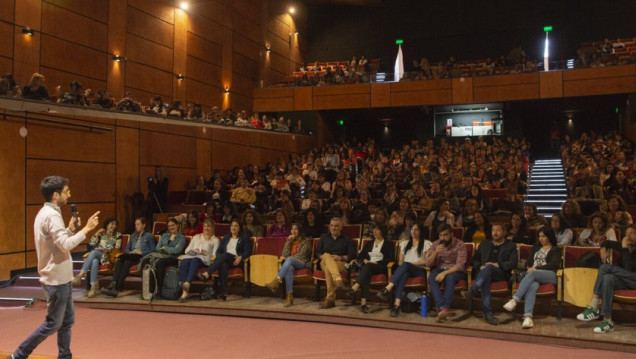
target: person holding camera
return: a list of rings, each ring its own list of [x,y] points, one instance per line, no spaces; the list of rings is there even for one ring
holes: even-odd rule
[[[454,238],[452,234],[452,226],[446,223],[442,223],[437,229],[439,239],[434,242],[429,250],[426,260],[426,266],[432,268],[428,281],[430,285],[432,295],[439,310],[437,318],[437,322],[443,322],[450,314],[449,310],[457,283],[461,280],[466,278],[466,268],[467,252],[464,243],[461,239]],[[442,293],[441,284],[444,283],[444,290]]]
[[[162,213],[166,210],[168,202],[168,193],[169,179],[164,176],[164,171],[162,166],[155,166],[155,177],[148,177],[148,200],[151,213]]]
[[[394,260],[394,250],[393,242],[386,239],[387,228],[383,226],[373,228],[373,240],[368,241],[359,253],[356,261],[352,266],[359,268],[359,272],[355,282],[350,289],[347,294],[355,300],[357,290],[361,288],[361,310],[364,314],[369,312],[369,308],[366,304],[372,276],[380,274],[387,274],[387,262]]]
[[[45,320],[8,358],[17,359],[26,359],[40,343],[52,334],[57,333],[58,353],[58,358],[71,358],[72,354],[70,349],[71,335],[71,328],[75,321],[74,307],[72,293],[73,266],[71,252],[75,247],[84,241],[88,233],[98,226],[100,212],[95,212],[88,220],[85,226],[80,231],[81,219],[75,214],[71,219],[67,228],[65,227],[60,207],[65,205],[71,196],[68,179],[58,176],[50,176],[43,179],[40,185],[40,191],[46,201],[36,216],[34,224],[34,237],[38,263],[38,274],[47,299],[47,312]]]

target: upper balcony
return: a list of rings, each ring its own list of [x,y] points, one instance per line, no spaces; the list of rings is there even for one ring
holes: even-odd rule
[[[322,110],[399,107],[511,101],[631,93],[636,92],[636,64],[616,66],[500,75],[432,80],[323,86],[304,87],[262,88],[254,89],[254,99],[253,110],[263,112]]]

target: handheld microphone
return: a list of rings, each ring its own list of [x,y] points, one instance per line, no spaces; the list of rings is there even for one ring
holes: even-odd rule
[[[71,212],[73,217],[76,218],[78,217],[78,212],[76,204],[71,204],[70,206]]]

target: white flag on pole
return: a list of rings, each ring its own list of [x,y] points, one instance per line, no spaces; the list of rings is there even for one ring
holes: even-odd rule
[[[403,56],[401,46],[400,44],[399,47],[398,52],[394,68],[394,81],[397,82],[403,77],[404,71]]]

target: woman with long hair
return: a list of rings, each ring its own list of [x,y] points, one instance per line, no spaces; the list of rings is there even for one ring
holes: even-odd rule
[[[253,237],[262,237],[265,231],[261,221],[260,215],[256,211],[252,209],[248,209],[243,213],[242,217],[242,221],[243,227],[247,235]]]
[[[602,212],[596,212],[589,217],[587,228],[582,231],[579,236],[576,244],[580,246],[595,247],[599,247],[602,242],[606,240],[617,241],[615,231],[611,226],[607,217]]]
[[[465,233],[463,238],[464,242],[471,242],[477,244],[477,245],[486,239],[492,238],[491,231],[491,226],[489,222],[488,217],[481,211],[477,211],[474,215],[474,222],[468,226]]]
[[[571,244],[573,236],[573,233],[566,219],[560,214],[556,212],[552,217],[550,221],[550,225],[557,239],[557,246],[562,247],[567,246]]]
[[[526,221],[524,216],[518,213],[511,213],[509,221],[507,228],[506,240],[510,240],[515,243],[530,244],[531,241],[529,232]]]
[[[285,280],[286,300],[283,306],[288,307],[293,305],[293,287],[294,271],[311,267],[312,239],[301,232],[299,224],[293,224],[291,228],[290,234],[282,250],[281,256],[284,260],[276,277],[270,282],[265,285],[274,293],[279,287],[283,279]]]
[[[399,246],[398,267],[394,273],[389,284],[381,291],[377,294],[382,300],[387,301],[391,291],[395,288],[395,300],[391,309],[390,316],[395,317],[400,313],[400,305],[405,285],[408,278],[418,276],[426,278],[425,262],[428,250],[432,244],[428,239],[428,229],[418,222],[411,227],[411,238],[407,241],[401,242]]]
[[[179,269],[180,283],[183,291],[182,296],[178,299],[181,303],[187,299],[191,283],[194,279],[198,270],[202,266],[210,266],[210,257],[214,256],[219,245],[219,240],[214,234],[214,223],[212,219],[205,219],[202,228],[202,233],[196,234],[188,246],[185,251],[185,255],[180,258]]]
[[[528,329],[534,326],[532,319],[537,290],[541,284],[552,284],[556,286],[557,282],[557,278],[556,273],[560,266],[562,254],[562,249],[558,247],[555,235],[551,228],[544,226],[538,230],[538,235],[539,243],[534,246],[527,259],[526,264],[526,274],[521,281],[517,291],[509,301],[504,306],[505,310],[512,312],[520,301],[524,299],[524,319],[522,325],[522,329]]]

